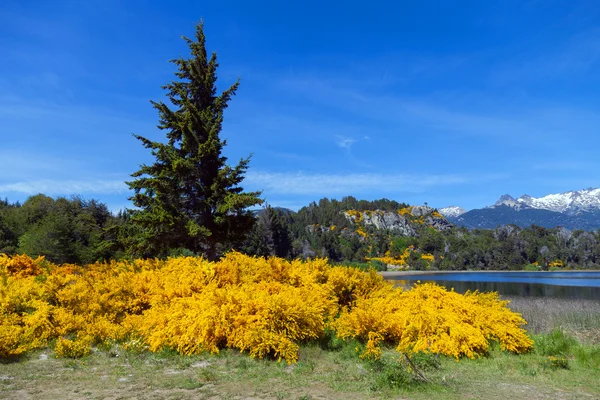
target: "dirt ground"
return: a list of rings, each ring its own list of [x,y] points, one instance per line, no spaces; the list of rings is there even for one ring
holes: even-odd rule
[[[17,361],[0,364],[0,399],[101,399],[105,400],[128,399],[295,399],[299,400],[320,399],[340,399],[349,400],[389,398],[394,399],[592,399],[600,399],[599,372],[595,370],[585,373],[569,370],[545,373],[535,368],[535,364],[520,356],[502,355],[495,359],[469,360],[459,362],[448,360],[444,362],[441,369],[430,374],[433,384],[410,389],[381,390],[373,387],[370,373],[358,360],[342,359],[323,351],[312,349],[302,356],[304,360],[292,366],[272,361],[256,361],[235,352],[219,356],[187,357],[147,353],[141,354],[128,354],[124,352],[98,352],[81,360],[55,359],[50,350],[33,353]]]

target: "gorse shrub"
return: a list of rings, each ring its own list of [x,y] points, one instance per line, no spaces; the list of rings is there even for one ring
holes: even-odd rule
[[[568,359],[564,357],[547,356],[547,358],[543,361],[541,363],[542,368],[545,369],[557,370],[558,369],[569,369],[570,367]]]
[[[400,352],[423,352],[472,357],[485,352],[490,341],[498,341],[503,349],[518,353],[529,350],[532,343],[520,326],[526,322],[519,315],[511,312],[496,294],[472,293],[461,295],[431,284],[417,285],[410,291],[397,290],[374,271],[365,272],[352,268],[331,266],[323,259],[306,261],[251,257],[232,252],[218,262],[209,262],[199,257],[181,257],[164,260],[141,260],[92,264],[85,267],[74,265],[57,266],[38,258],[0,256],[0,356],[5,357],[44,347],[56,339],[55,351],[58,356],[75,357],[86,354],[94,344],[120,342],[125,349],[159,351],[172,349],[182,354],[193,354],[206,351],[216,353],[225,348],[238,349],[258,358],[269,358],[297,362],[299,345],[308,341],[323,341],[324,336],[364,342],[363,358],[378,359],[382,343],[393,343]]]
[[[5,269],[6,274],[19,278],[22,277],[35,276],[39,275],[42,271],[40,267],[41,261],[43,261],[43,257],[39,257],[35,260],[25,255],[17,255],[10,257],[0,253],[0,264],[3,264]]]
[[[497,293],[484,293],[472,292],[462,295],[433,284],[416,284],[411,290],[403,292],[387,287],[360,297],[352,308],[344,309],[339,318],[331,322],[341,338],[357,337],[367,342],[366,351],[362,353],[362,358],[378,358],[381,353],[381,344],[385,342],[396,344],[398,352],[416,352],[420,351],[444,354],[456,357],[466,356],[472,358],[487,351],[491,341],[497,341],[503,350],[519,353],[528,351],[533,343],[521,327],[525,322],[520,315],[513,312],[506,307],[507,302],[499,300]]]
[[[72,358],[79,358],[88,355],[91,351],[91,343],[92,339],[88,337],[82,338],[78,338],[75,340],[66,339],[61,337],[56,342],[54,349],[55,353],[57,357]]]

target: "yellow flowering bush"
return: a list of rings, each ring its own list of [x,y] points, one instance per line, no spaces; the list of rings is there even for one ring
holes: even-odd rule
[[[445,354],[458,358],[462,356],[472,358],[487,351],[491,340],[498,341],[502,349],[518,353],[529,351],[533,344],[521,326],[526,323],[523,318],[506,307],[507,302],[499,300],[497,293],[483,293],[473,292],[462,295],[431,283],[415,285],[411,290],[405,291],[398,289],[373,292],[358,299],[354,307],[343,311],[338,319],[331,322],[339,337],[346,338],[359,338],[367,343],[366,351],[361,357],[377,358],[380,352],[380,344],[384,342],[396,344],[398,352],[425,352]]]
[[[412,216],[412,207],[410,206],[398,210],[398,214],[403,215],[401,216],[408,215]]]
[[[554,370],[561,369],[568,369],[570,368],[569,364],[569,360],[563,356],[564,357],[547,356],[547,358],[541,362],[541,366],[545,369],[550,369]]]
[[[358,229],[357,227],[356,233],[360,235],[361,236],[366,239],[368,236],[368,234],[361,228],[363,227],[359,227]]]
[[[57,340],[54,349],[56,357],[71,358],[79,358],[89,354],[91,351],[91,346],[92,340],[90,337],[78,338],[75,340],[66,339],[61,337]]]
[[[496,294],[469,293],[461,295],[431,284],[418,285],[408,292],[397,289],[374,271],[366,272],[351,268],[330,266],[325,258],[306,261],[250,257],[233,251],[218,262],[209,262],[201,258],[191,257],[99,263],[86,266],[66,265],[58,266],[39,259],[34,260],[24,256],[0,256],[0,357],[13,356],[55,342],[55,354],[61,357],[79,357],[88,353],[94,344],[118,341],[126,348],[156,351],[165,348],[175,349],[184,355],[208,351],[217,353],[224,348],[236,348],[258,358],[268,357],[289,362],[297,362],[300,343],[321,338],[328,328],[342,338],[356,337],[366,343],[365,357],[378,358],[383,343],[393,343],[400,352],[421,351],[471,357],[486,351],[490,340],[497,340],[504,349],[515,352],[527,351],[532,344],[520,327],[524,322],[520,315],[511,312]]]
[[[369,260],[377,260],[382,262],[388,265],[396,266],[396,269],[408,270],[409,268],[408,261],[411,254],[414,250],[414,246],[410,245],[403,250],[403,253],[393,258],[391,251],[388,249],[383,257],[378,257],[366,258]]]
[[[563,268],[565,265],[563,261],[559,259],[553,261],[549,263],[548,262],[548,267],[555,268]]]
[[[12,257],[9,257],[4,254],[0,254],[0,273],[5,276],[8,275],[16,277],[38,276],[42,271],[40,265],[44,259],[44,257],[39,257],[35,260],[25,255],[16,255]]]
[[[428,262],[430,265],[434,260],[435,258],[433,254],[427,253],[422,253],[420,257],[424,260]]]
[[[344,212],[356,223],[358,223],[362,222],[363,218],[363,214],[361,211],[355,210],[348,210]]]

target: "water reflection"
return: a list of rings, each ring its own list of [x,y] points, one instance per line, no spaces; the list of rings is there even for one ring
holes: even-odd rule
[[[501,295],[512,296],[537,297],[548,297],[578,299],[600,300],[600,273],[572,276],[578,273],[569,273],[569,275],[536,275],[532,276],[528,273],[477,273],[469,272],[467,273],[406,275],[394,280],[396,286],[408,289],[418,280],[422,282],[432,281],[449,289],[453,288],[461,294],[469,290],[478,290],[483,292],[496,291]]]

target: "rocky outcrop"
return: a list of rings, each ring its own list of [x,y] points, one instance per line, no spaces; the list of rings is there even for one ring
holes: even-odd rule
[[[365,226],[373,226],[379,230],[390,230],[395,232],[404,236],[415,236],[416,233],[407,218],[395,212],[372,211],[374,212],[365,211],[363,215],[362,221]]]
[[[440,216],[440,217],[434,215],[430,215],[425,217],[424,225],[432,227],[440,231],[441,231],[452,228],[454,225],[449,222],[446,218]]]
[[[453,227],[442,215],[436,212],[433,208],[426,206],[414,206],[396,211],[383,211],[379,210],[358,212],[359,211],[345,211],[344,214],[351,222],[368,227],[374,227],[379,230],[388,230],[403,236],[417,236],[417,225],[423,225],[431,227],[441,231]]]

